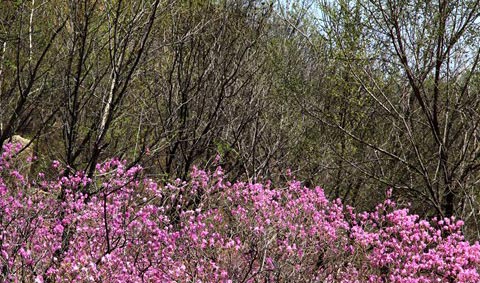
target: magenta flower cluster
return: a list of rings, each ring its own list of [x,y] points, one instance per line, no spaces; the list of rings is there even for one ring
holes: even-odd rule
[[[268,182],[264,184],[239,182],[232,184],[224,180],[222,168],[210,173],[192,168],[190,182],[178,180],[171,184],[164,185],[142,176],[141,167],[127,168],[124,162],[114,159],[98,165],[95,179],[90,180],[81,171],[67,176],[59,162],[53,163],[58,177],[48,178],[43,174],[28,180],[9,162],[18,147],[6,144],[0,162],[0,282],[396,282],[400,283],[429,282],[480,282],[480,244],[466,242],[461,233],[462,222],[449,219],[426,221],[400,207],[388,198],[373,211],[360,213],[336,200],[329,202],[321,188],[306,188],[293,179],[284,187],[274,187]]]

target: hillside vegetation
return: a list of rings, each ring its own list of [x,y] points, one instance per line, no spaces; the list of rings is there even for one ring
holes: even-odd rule
[[[96,213],[102,202],[94,197],[109,193],[98,181],[111,175],[99,172],[97,166],[108,160],[124,160],[125,171],[142,166],[142,177],[135,183],[151,178],[162,190],[179,179],[191,185],[193,166],[212,173],[221,166],[224,180],[234,184],[245,182],[246,193],[257,184],[279,189],[296,177],[298,190],[316,194],[315,185],[321,186],[326,199],[342,201],[337,207],[347,219],[347,206],[358,212],[374,213],[385,200],[385,192],[389,191],[388,202],[396,203],[401,217],[425,219],[432,227],[412,221],[429,235],[443,229],[445,218],[464,238],[457,243],[470,247],[480,236],[480,34],[480,0],[411,0],[208,0],[76,1],[17,0],[0,2],[0,135],[1,155],[21,140],[24,149],[2,169],[5,206],[14,198],[11,190],[21,192],[21,198],[35,197],[56,207],[69,200],[64,183],[56,184],[57,192],[39,194],[39,173],[49,182],[63,177],[69,180],[80,173],[87,184],[70,188],[84,196],[85,214]],[[369,275],[381,276],[382,264],[372,263],[373,250],[366,251],[347,260],[349,268],[332,259],[338,271],[350,268]],[[210,206],[198,212],[191,208],[203,203],[202,192],[176,211],[162,212],[181,232],[182,212],[191,210],[209,220]],[[226,270],[234,282],[253,279],[258,264],[265,270],[268,262],[252,262],[251,272]],[[215,194],[206,201],[216,209],[238,205],[233,198],[228,204],[218,201]],[[463,262],[451,276],[437,270],[441,278],[456,278],[470,263]],[[46,212],[42,219],[67,218],[68,212]],[[302,196],[277,196],[280,208]],[[133,213],[144,207],[144,203],[136,199],[119,206],[133,205]],[[338,246],[351,237],[343,235],[353,227],[334,227],[341,230]],[[2,274],[12,274],[8,261],[1,255]],[[25,210],[26,223],[43,213]],[[281,272],[306,275],[309,271],[295,272],[295,264]],[[219,230],[221,237],[235,238],[235,232]],[[22,184],[9,183],[16,174],[25,178]],[[22,186],[34,187],[35,194],[29,196]],[[35,277],[35,271],[24,266],[19,269]],[[242,239],[250,243],[263,244],[262,253],[270,244]],[[253,200],[248,200],[247,210],[255,211]],[[367,273],[360,264],[373,264]],[[383,233],[379,227],[372,227],[372,233]],[[158,209],[173,204],[164,200]],[[244,226],[242,233],[257,233]],[[230,254],[208,256],[216,260]],[[66,252],[70,242],[61,240]],[[134,196],[117,196],[124,201]],[[52,161],[62,170],[53,170]],[[25,242],[32,235],[22,234]],[[297,218],[292,222],[306,226]],[[103,205],[113,200],[105,197]],[[281,229],[273,224],[269,229]]]

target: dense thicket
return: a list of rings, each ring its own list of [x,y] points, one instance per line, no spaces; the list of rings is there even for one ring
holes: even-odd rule
[[[92,178],[97,162],[112,156],[129,159],[131,167],[141,161],[147,173],[168,180],[178,177],[187,178],[193,164],[208,166],[218,153],[222,167],[232,181],[241,178],[282,180],[284,169],[289,168],[308,185],[313,182],[323,185],[329,194],[357,207],[370,209],[383,197],[383,188],[393,187],[393,195],[399,202],[411,202],[415,212],[427,217],[462,217],[469,237],[478,239],[480,147],[479,138],[479,1],[474,0],[404,1],[399,0],[275,1],[236,0],[204,1],[147,0],[143,1],[32,1],[1,1],[0,6],[0,145],[16,134],[32,139],[38,159],[33,171],[44,169],[46,161],[57,159],[72,171],[83,170]]]
[[[480,281],[480,243],[468,244],[461,232],[462,222],[453,218],[423,220],[388,199],[378,204],[372,212],[359,212],[337,200],[329,201],[320,187],[308,188],[293,178],[277,188],[270,183],[228,182],[220,166],[212,173],[192,168],[188,182],[177,179],[174,183],[163,185],[150,178],[143,178],[141,166],[127,168],[125,162],[113,159],[97,165],[94,179],[90,179],[81,171],[65,175],[69,170],[56,162],[51,163],[56,173],[51,177],[41,174],[29,180],[18,171],[12,155],[22,148],[21,144],[7,144],[0,158],[0,280],[7,282],[196,282],[317,282],[424,283],[445,282],[474,283]],[[85,192],[84,187],[91,187],[90,192]]]

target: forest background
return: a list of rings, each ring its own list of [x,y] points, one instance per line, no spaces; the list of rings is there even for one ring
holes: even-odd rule
[[[410,203],[413,212],[427,218],[456,216],[465,220],[464,232],[471,239],[480,239],[480,114],[479,31],[480,1],[465,0],[457,1],[393,0],[279,1],[231,0],[55,1],[0,1],[0,145],[16,134],[30,139],[37,159],[31,173],[48,170],[51,160],[58,160],[72,171],[85,170],[91,178],[98,162],[114,156],[128,160],[131,167],[141,162],[148,175],[166,181],[178,178],[188,179],[192,165],[208,168],[217,157],[229,180],[272,180],[279,183],[289,177],[287,169],[307,186],[321,185],[329,196],[364,210],[382,201],[386,188],[392,188],[393,197],[402,204]]]

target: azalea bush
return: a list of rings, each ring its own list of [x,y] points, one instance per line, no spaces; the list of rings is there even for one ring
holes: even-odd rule
[[[193,168],[188,182],[180,180],[165,185],[143,176],[141,166],[128,168],[125,162],[115,159],[99,164],[94,179],[89,179],[81,172],[70,173],[57,162],[52,163],[57,177],[47,177],[43,174],[27,178],[18,171],[11,159],[20,146],[9,144],[4,146],[0,166],[0,281],[14,282],[410,282],[480,282],[480,244],[465,241],[461,232],[463,223],[454,219],[435,219],[427,221],[409,213],[407,208],[400,208],[388,197],[371,212],[358,212],[337,200],[329,201],[320,187],[306,188],[293,178],[284,186],[274,186],[269,183],[226,182],[221,167],[210,173]]]

